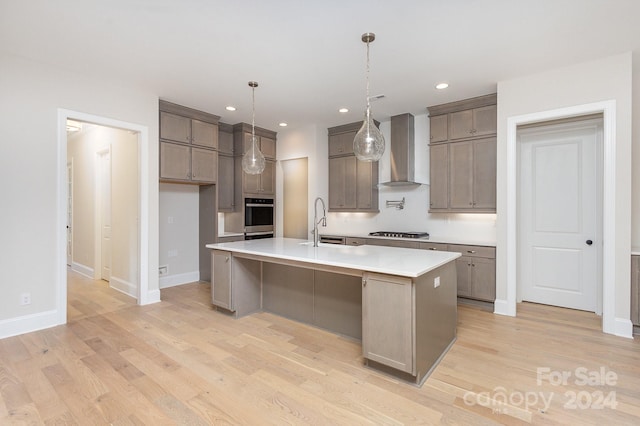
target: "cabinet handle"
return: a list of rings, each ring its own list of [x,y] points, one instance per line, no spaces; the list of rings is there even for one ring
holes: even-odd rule
[[[225,258],[225,262],[228,262],[230,258],[228,257],[230,256],[226,256]]]
[[[469,205],[471,206],[474,204],[471,202],[469,202]]]
[[[472,254],[476,253],[476,250],[467,250],[467,253],[471,253]]]
[[[434,250],[434,251],[438,249],[434,247],[427,248],[430,250]]]
[[[366,287],[367,282],[366,279],[363,279],[363,287]]]

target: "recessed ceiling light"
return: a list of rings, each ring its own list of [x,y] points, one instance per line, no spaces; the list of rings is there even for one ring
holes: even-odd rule
[[[449,87],[449,84],[447,83],[440,83],[436,85],[435,88],[440,90],[445,89]]]
[[[236,108],[233,106],[228,106],[227,105],[226,110],[231,111],[236,111]]]
[[[288,124],[286,122],[282,122],[278,124],[280,125],[278,126],[282,127],[286,127]]]
[[[338,111],[341,113],[345,113],[349,112],[349,109],[347,108],[340,108]]]

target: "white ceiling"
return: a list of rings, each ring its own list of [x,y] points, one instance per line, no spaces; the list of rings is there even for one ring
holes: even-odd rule
[[[153,92],[161,98],[221,116],[224,122],[250,121],[251,92],[246,82],[256,80],[260,85],[256,90],[256,125],[277,130],[277,122],[286,121],[292,129],[312,123],[327,126],[361,120],[365,102],[365,45],[360,39],[362,32],[376,32],[376,40],[371,45],[371,94],[386,94],[386,98],[373,104],[374,117],[381,121],[401,112],[424,113],[427,106],[494,92],[498,81],[629,51],[640,51],[640,0],[333,0],[315,1],[293,0],[55,0],[0,0],[0,50],[81,73],[107,78]],[[446,80],[451,88],[438,92],[433,85]],[[224,109],[230,103],[239,109],[232,114]],[[338,107],[350,107],[349,114],[338,114]]]

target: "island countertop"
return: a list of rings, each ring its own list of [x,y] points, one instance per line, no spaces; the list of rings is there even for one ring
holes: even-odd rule
[[[235,253],[320,265],[343,268],[416,278],[461,256],[459,253],[380,246],[353,246],[326,244],[321,244],[317,247],[313,247],[312,242],[300,239],[280,238],[268,238],[205,245],[211,249],[224,250]]]

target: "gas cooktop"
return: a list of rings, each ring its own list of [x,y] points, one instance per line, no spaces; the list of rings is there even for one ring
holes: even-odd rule
[[[373,232],[369,233],[369,237],[370,236],[392,237],[397,238],[423,238],[428,239],[430,235],[426,232],[400,232],[382,231]]]

